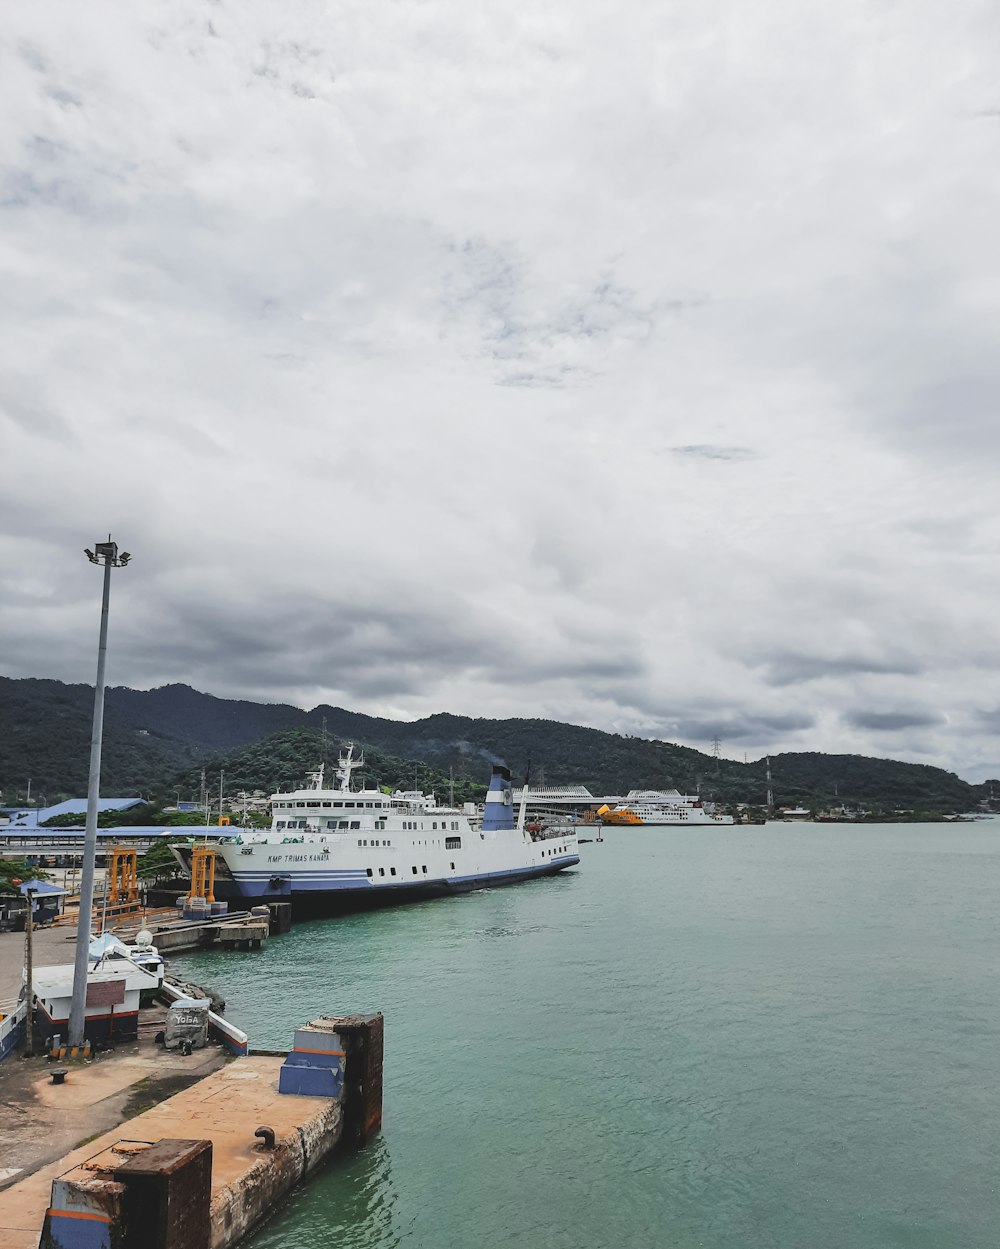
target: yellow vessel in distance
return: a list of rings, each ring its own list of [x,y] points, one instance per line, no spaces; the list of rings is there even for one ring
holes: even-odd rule
[[[618,807],[612,810],[606,803],[598,808],[596,814],[605,824],[620,825],[640,825],[644,822],[639,815],[630,809]]]

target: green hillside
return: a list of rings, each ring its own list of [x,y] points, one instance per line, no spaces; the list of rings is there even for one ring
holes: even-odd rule
[[[217,792],[220,771],[224,771],[225,795],[258,790],[268,794],[300,787],[322,762],[326,765],[326,783],[335,784],[334,770],[341,743],[317,729],[305,727],[279,733],[212,758],[205,765],[206,783],[210,793]],[[447,769],[441,770],[422,761],[400,758],[367,744],[364,748],[364,767],[355,772],[353,784],[405,790],[435,791],[439,799],[447,800],[453,790],[455,803],[483,800],[489,771],[477,782],[450,777]],[[176,791],[195,797],[200,791],[201,771],[200,767],[187,769],[153,790],[153,797],[167,802]]]
[[[451,769],[456,782],[456,797],[486,783],[491,762],[505,762],[519,779],[530,765],[534,784],[585,784],[595,795],[620,794],[631,788],[673,787],[721,801],[763,804],[766,792],[765,761],[743,763],[709,756],[692,748],[540,719],[481,719],[439,713],[414,722],[392,721],[324,705],[308,711],[286,705],[219,699],[180,684],[149,691],[114,688],[107,690],[102,785],[104,794],[197,798],[202,766],[215,775],[225,767],[227,794],[242,788],[272,791],[300,782],[319,763],[319,730],[325,720],[330,739],[354,740],[366,747],[373,781],[412,789],[415,760],[418,787],[441,789]],[[52,801],[86,792],[93,691],[90,687],[45,680],[0,678],[0,786],[8,803],[21,800],[30,777],[33,795]],[[813,807],[841,804],[886,810],[907,809],[953,813],[974,809],[990,788],[971,785],[943,769],[885,759],[797,751],[771,756],[775,803]]]

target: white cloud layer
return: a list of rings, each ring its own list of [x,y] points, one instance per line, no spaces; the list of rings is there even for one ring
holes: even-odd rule
[[[717,733],[732,756],[790,749],[866,752],[944,765],[971,779],[1000,774],[1000,624],[995,587],[1000,526],[994,478],[1000,444],[1000,86],[1000,9],[989,3],[633,0],[625,6],[558,0],[523,10],[479,0],[249,2],[42,0],[7,12],[0,61],[0,420],[3,442],[0,615],[5,673],[92,680],[99,580],[81,550],[110,529],[136,558],[115,580],[109,679],[142,688],[178,679],[222,695],[347,706],[377,714],[538,715],[706,746]]]

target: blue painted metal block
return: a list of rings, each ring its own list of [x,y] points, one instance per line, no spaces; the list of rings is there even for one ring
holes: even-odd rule
[[[345,1062],[345,1057],[343,1053],[323,1054],[293,1050],[286,1056],[285,1065],[295,1067],[311,1067],[343,1070]]]
[[[296,1065],[290,1064],[286,1061],[279,1073],[279,1092],[285,1094],[341,1098],[343,1093],[344,1075],[342,1067]]]
[[[52,1182],[50,1207],[47,1212],[40,1242],[41,1249],[111,1249],[119,1217],[122,1186],[108,1181],[98,1173],[89,1176],[82,1168],[77,1168]]]
[[[287,1054],[279,1076],[279,1092],[301,1095],[342,1098],[345,1078],[346,1060],[344,1040],[329,1020],[325,1017],[294,1031],[294,1048]]]

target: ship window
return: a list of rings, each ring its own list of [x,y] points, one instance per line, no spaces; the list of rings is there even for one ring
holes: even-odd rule
[[[394,876],[396,875],[396,871],[395,867],[391,867],[390,870],[391,875]]]
[[[361,839],[358,839],[358,847],[362,847],[362,843]]]
[[[416,875],[418,872],[417,866],[413,866],[412,869],[412,873]]]
[[[329,829],[336,829],[337,825],[337,821],[328,819],[326,822],[326,827]]]
[[[339,801],[337,801],[333,803],[334,807],[338,808],[342,807],[343,803]]]
[[[371,802],[366,802],[365,805],[366,808],[372,808],[374,804]]]
[[[427,874],[427,866],[423,864],[422,869],[423,874]]]
[[[338,829],[348,829],[348,822],[345,820],[340,820],[337,824]]]
[[[379,875],[383,877],[385,876],[385,870],[382,866],[379,869]]]
[[[432,825],[432,829],[436,831],[437,829],[437,823],[435,820]]]
[[[445,839],[445,847],[449,849],[461,849],[461,841],[460,837],[449,837]]]
[[[276,825],[277,829],[284,829],[286,826],[286,822],[283,820],[279,820]]]
[[[367,847],[367,840],[364,840],[362,843],[363,846]]]
[[[373,869],[369,867],[369,868],[366,869],[366,874],[369,878],[373,877]]]
[[[328,801],[325,801],[321,804],[323,808],[330,808],[332,804]]]
[[[359,829],[361,826],[360,821],[351,821],[349,826],[353,829]]]
[[[349,807],[353,808],[355,804],[354,803],[353,801],[349,802],[345,801],[344,804],[345,807]]]
[[[298,802],[295,804],[297,808],[305,808],[306,804],[305,802]]]

